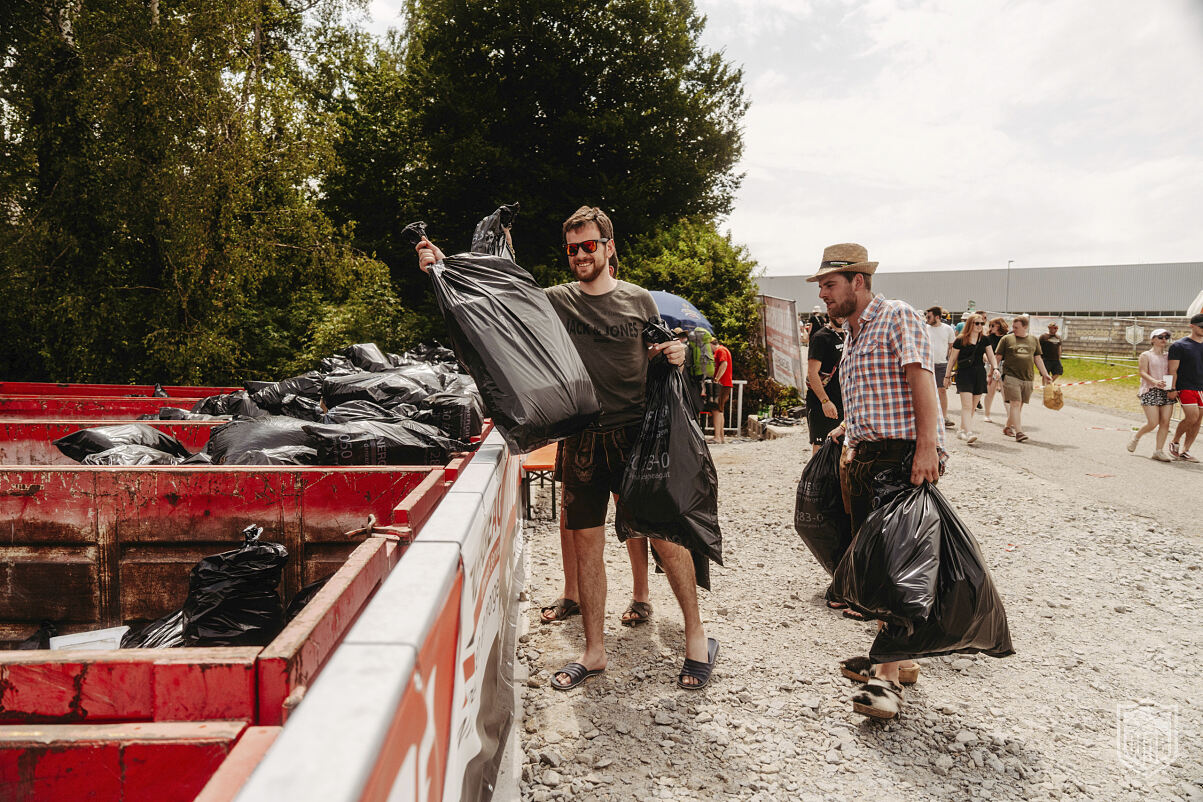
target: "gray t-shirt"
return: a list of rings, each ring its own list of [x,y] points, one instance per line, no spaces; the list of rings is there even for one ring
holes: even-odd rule
[[[595,386],[602,411],[597,428],[608,429],[642,421],[648,360],[642,332],[647,319],[660,317],[650,293],[640,287],[619,279],[616,289],[597,297],[582,292],[577,281],[545,289],[547,297],[566,328]]]

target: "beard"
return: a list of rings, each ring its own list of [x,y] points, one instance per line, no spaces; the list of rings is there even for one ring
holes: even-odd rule
[[[598,278],[607,267],[606,263],[604,259],[599,263],[596,258],[587,264],[582,264],[574,261],[571,266],[574,274],[580,282],[587,283],[591,282]]]
[[[852,315],[856,309],[856,304],[855,297],[850,296],[839,299],[834,299],[827,304],[827,308],[829,317],[834,318],[846,319]]]

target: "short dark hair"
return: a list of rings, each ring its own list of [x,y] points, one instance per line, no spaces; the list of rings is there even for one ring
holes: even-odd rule
[[[938,318],[943,318],[943,309],[939,306],[933,306],[924,311],[931,314]]]
[[[855,276],[858,275],[863,276],[865,289],[868,291],[872,291],[872,274],[859,272],[860,271],[838,271],[839,275],[843,276],[851,285]]]

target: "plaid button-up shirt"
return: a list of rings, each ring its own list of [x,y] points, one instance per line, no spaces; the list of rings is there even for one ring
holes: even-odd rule
[[[858,335],[853,339],[848,321],[843,326],[849,333],[840,367],[840,382],[844,403],[846,432],[844,441],[849,445],[887,439],[917,440],[916,420],[911,391],[906,379],[904,365],[918,363],[930,373],[934,391],[935,385],[932,351],[923,320],[917,311],[903,301],[886,299],[879,293],[860,316],[861,325]],[[938,414],[933,420],[936,430],[938,453],[943,457],[943,422]]]

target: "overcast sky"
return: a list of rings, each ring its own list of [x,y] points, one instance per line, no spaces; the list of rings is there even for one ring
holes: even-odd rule
[[[743,68],[751,106],[745,119],[744,181],[726,226],[770,275],[810,273],[828,244],[853,240],[865,245],[881,271],[986,268],[1098,264],[1203,261],[1203,1],[1189,0],[696,0],[708,19],[703,42]],[[396,0],[373,0],[373,28],[396,24]]]

